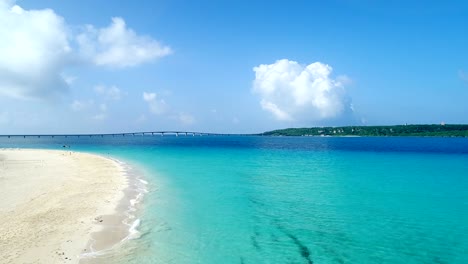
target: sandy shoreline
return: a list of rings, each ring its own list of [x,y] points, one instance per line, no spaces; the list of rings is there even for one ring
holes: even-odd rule
[[[0,220],[0,263],[89,263],[88,259],[80,259],[83,253],[108,247],[126,235],[126,228],[121,223],[124,217],[122,213],[126,205],[122,203],[129,194],[127,188],[129,184],[124,167],[114,160],[91,154],[54,150],[0,149]]]

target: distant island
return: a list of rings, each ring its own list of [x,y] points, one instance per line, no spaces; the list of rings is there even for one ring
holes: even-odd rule
[[[405,125],[383,126],[354,126],[332,127],[293,128],[275,130],[262,133],[262,135],[275,136],[425,136],[448,137],[468,137],[468,125],[443,124],[437,125],[434,124],[430,125]]]

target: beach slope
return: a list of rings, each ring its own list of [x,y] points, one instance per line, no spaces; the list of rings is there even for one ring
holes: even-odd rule
[[[96,155],[66,151],[48,150],[10,149],[0,149],[0,217],[1,221],[0,230],[0,263],[79,263],[78,256],[84,252],[93,232],[98,231],[102,225],[100,216],[112,214],[123,197],[127,182],[124,170],[116,161]]]

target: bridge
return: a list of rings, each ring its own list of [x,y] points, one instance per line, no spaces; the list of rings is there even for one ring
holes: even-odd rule
[[[76,138],[85,137],[114,137],[137,136],[197,136],[249,136],[262,135],[260,134],[238,134],[216,133],[197,132],[185,131],[150,131],[148,132],[135,132],[113,133],[106,133],[84,134],[31,134],[17,135],[19,134],[13,135],[1,135],[0,133],[0,138],[10,138],[17,137],[27,138],[35,137],[33,138],[50,137],[48,138],[62,137],[66,138],[71,137],[78,137]]]

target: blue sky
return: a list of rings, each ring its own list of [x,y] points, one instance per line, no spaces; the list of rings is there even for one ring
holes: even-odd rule
[[[0,133],[82,133],[153,130],[189,130],[223,132],[256,132],[285,127],[362,124],[375,125],[414,123],[468,123],[468,5],[462,1],[351,1],[124,1],[115,2],[93,1],[46,1],[36,0],[12,1],[0,0],[0,107]]]

